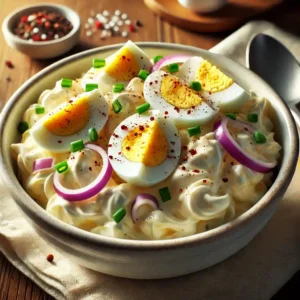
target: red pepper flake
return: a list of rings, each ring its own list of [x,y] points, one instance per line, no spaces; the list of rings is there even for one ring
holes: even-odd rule
[[[93,168],[89,167],[89,170],[92,171],[92,169]]]
[[[244,127],[244,130],[247,131],[248,131],[248,128]]]
[[[22,23],[26,23],[28,19],[28,17],[29,16],[25,15],[21,17],[21,21]]]
[[[102,28],[102,24],[98,19],[95,24],[95,25],[97,29],[101,29]]]
[[[11,77],[7,76],[9,77],[6,77],[6,81],[9,82],[13,81],[12,80]]]
[[[135,32],[135,28],[133,24],[130,24],[128,28],[129,28],[129,32],[131,32],[131,33]]]
[[[151,121],[154,121],[155,118],[152,116],[150,118]]]
[[[153,83],[154,82],[149,82],[149,85],[152,85]]]
[[[201,172],[197,169],[194,169],[193,172],[195,173],[199,173]]]
[[[32,37],[32,40],[35,41],[40,41],[40,36],[38,34],[34,34]]]
[[[119,152],[118,151],[118,155],[121,155],[123,153]]]
[[[174,109],[178,114],[180,111],[181,110],[177,107],[174,107]]]
[[[5,61],[6,66],[11,69],[15,68],[14,67],[13,63],[11,61],[7,60],[8,61]]]
[[[181,167],[182,170],[186,170],[186,167],[184,166]]]
[[[167,115],[168,115],[168,111],[165,111],[164,114]]]
[[[113,156],[111,155],[108,157],[111,159],[113,159]]]
[[[224,183],[228,182],[228,178],[222,178],[222,180]]]
[[[72,103],[73,103],[73,100],[70,100],[67,102]]]
[[[48,254],[47,257],[47,261],[49,262],[53,262],[54,258],[53,254]]]
[[[234,164],[234,162],[229,163],[233,166]]]
[[[124,125],[122,125],[121,128],[123,130],[128,130],[128,127]]]
[[[188,110],[187,114],[191,114],[191,110]]]
[[[113,134],[115,138],[118,138],[119,136],[117,134]]]
[[[60,140],[58,140],[58,143],[62,143],[62,141]]]
[[[183,147],[182,145],[182,150],[187,150],[188,147],[185,145]]]
[[[183,191],[183,189],[181,187],[179,190],[180,195]]]
[[[112,144],[108,144],[108,147],[112,147]]]
[[[205,180],[204,178],[202,182],[205,184],[207,182],[206,178]]]
[[[189,159],[188,158],[185,154],[183,161],[185,162]]]
[[[209,91],[209,95],[213,94],[211,93],[213,92]]]
[[[196,149],[193,149],[189,150],[189,152],[192,156],[193,155],[197,154],[197,150]]]
[[[128,150],[132,149],[128,146],[126,148],[126,150],[130,151]]]
[[[195,106],[192,106],[192,109],[195,109]]]
[[[155,80],[155,83],[158,84],[158,80]]]
[[[140,125],[139,128],[140,131],[144,131],[144,126]]]

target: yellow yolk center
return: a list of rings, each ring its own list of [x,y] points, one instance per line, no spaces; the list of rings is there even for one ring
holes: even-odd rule
[[[106,73],[112,77],[120,81],[130,81],[130,80],[138,75],[140,69],[138,64],[134,56],[130,51],[128,48],[124,48],[116,55],[114,59],[105,69]]]
[[[192,108],[194,106],[201,105],[202,99],[195,91],[191,89],[187,86],[182,84],[179,79],[173,76],[168,75],[163,77],[160,89],[161,94],[164,99],[170,104],[179,108],[184,109]]]
[[[196,78],[196,80],[201,82],[203,90],[209,92],[219,92],[226,89],[227,88],[232,85],[234,81],[229,77],[220,71],[218,68],[207,61],[203,61],[198,71]]]
[[[73,103],[68,104],[66,107],[50,116],[44,123],[44,125],[48,131],[56,135],[61,136],[68,136],[76,133],[86,126],[87,122],[89,121],[90,113],[89,103],[87,97],[84,97],[77,100]]]
[[[123,140],[122,145],[122,152],[125,157],[129,160],[135,162],[140,162],[149,167],[155,167],[159,165],[164,162],[167,156],[168,152],[168,142],[166,136],[164,132],[156,121],[152,121],[149,125],[141,126],[135,128],[131,130]]]

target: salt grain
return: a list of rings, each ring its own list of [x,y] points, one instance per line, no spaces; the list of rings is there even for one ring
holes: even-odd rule
[[[131,24],[131,20],[126,20],[125,23],[126,25],[130,25]]]
[[[42,40],[46,40],[47,36],[46,34],[42,34],[41,37]]]
[[[58,33],[57,35],[56,33],[54,36],[54,39],[58,39],[59,37]]]
[[[33,33],[38,33],[39,32],[39,28],[33,28]]]
[[[86,34],[86,36],[90,37],[91,35],[92,37],[92,31],[87,31]]]
[[[126,14],[122,14],[121,18],[124,20],[126,20],[128,17],[128,15]]]
[[[90,24],[93,24],[94,23],[94,19],[92,18],[88,18],[87,22]]]
[[[104,29],[108,30],[109,28],[110,30],[110,25],[108,24],[104,24]]]
[[[106,17],[109,16],[109,12],[106,10],[104,10],[102,14],[104,14],[102,15]]]
[[[116,16],[119,16],[121,14],[120,10],[116,10],[115,13]]]
[[[89,29],[90,28],[90,24],[86,23],[85,26],[86,29]]]
[[[120,19],[117,23],[118,26],[122,26],[123,25],[123,21],[121,20]]]
[[[112,29],[116,32],[119,32],[119,28],[120,27],[116,26]]]
[[[124,31],[123,31],[121,35],[123,36],[121,37],[127,37],[128,36],[128,32]]]
[[[114,27],[115,26],[115,22],[111,21],[110,20],[109,25],[110,27]]]
[[[113,16],[112,19],[113,22],[117,22],[119,19],[119,17],[117,16]]]

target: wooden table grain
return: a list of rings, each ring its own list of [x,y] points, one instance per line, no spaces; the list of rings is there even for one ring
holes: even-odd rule
[[[209,49],[230,34],[232,32],[227,32],[220,34],[199,34],[185,31],[169,24],[154,15],[151,11],[147,9],[142,0],[91,0],[87,1],[79,0],[53,0],[50,2],[63,4],[75,9],[80,15],[82,22],[82,30],[79,44],[67,55],[95,47],[123,42],[126,41],[121,37],[112,37],[105,40],[100,40],[99,33],[87,38],[85,34],[84,25],[92,10],[99,13],[105,9],[112,11],[118,9],[127,13],[132,20],[138,19],[143,23],[143,27],[130,35],[130,39],[134,41],[155,41],[179,43]],[[32,59],[12,49],[7,46],[1,32],[0,39],[0,107],[1,108],[17,88],[33,75],[56,60],[50,60],[40,61]],[[49,300],[54,298],[49,296],[29,279],[22,274],[0,253],[0,300]],[[288,2],[264,14],[259,18],[269,20],[290,31],[300,35],[300,4],[292,3]],[[25,4],[23,0],[0,0],[0,24],[11,11]],[[13,69],[9,69],[4,62],[8,60],[12,61],[15,66]],[[27,0],[26,4],[40,3],[45,1],[33,0]]]

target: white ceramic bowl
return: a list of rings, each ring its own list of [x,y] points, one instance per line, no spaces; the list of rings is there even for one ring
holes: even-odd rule
[[[178,0],[178,1],[182,6],[187,8],[193,11],[201,13],[211,13],[216,11],[220,9],[225,6],[228,1],[229,0]]]
[[[14,11],[5,18],[2,25],[2,31],[7,44],[11,47],[31,57],[39,59],[46,59],[59,56],[70,50],[78,41],[80,34],[80,27],[81,23],[79,15],[73,10],[65,6],[56,4],[46,3],[26,6]],[[56,40],[35,42],[31,42],[20,38],[12,32],[14,28],[21,16],[30,14],[43,10],[51,11],[59,13],[67,18],[73,24],[73,29],[65,36]]]
[[[117,239],[93,234],[71,226],[62,222],[49,214],[34,201],[22,187],[16,176],[16,163],[11,159],[10,145],[18,140],[17,125],[24,112],[30,104],[34,103],[43,90],[53,87],[55,82],[61,78],[73,78],[80,76],[82,72],[88,70],[94,57],[107,57],[123,45],[116,45],[89,50],[64,59],[39,72],[18,89],[8,102],[1,113],[0,128],[1,151],[0,162],[3,180],[26,217],[45,240],[74,261],[89,268],[105,273],[122,277],[143,279],[172,277],[190,273],[209,267],[227,258],[248,244],[265,225],[274,213],[293,176],[298,155],[298,137],[294,121],[288,108],[275,92],[261,79],[249,70],[227,58],[201,49],[181,45],[158,43],[137,43],[150,56],[183,53],[202,56],[215,64],[247,90],[251,89],[258,94],[269,99],[274,109],[273,118],[275,126],[276,138],[283,147],[281,164],[273,184],[263,198],[249,210],[233,221],[207,232],[186,237],[171,240],[149,241],[144,241]]]

